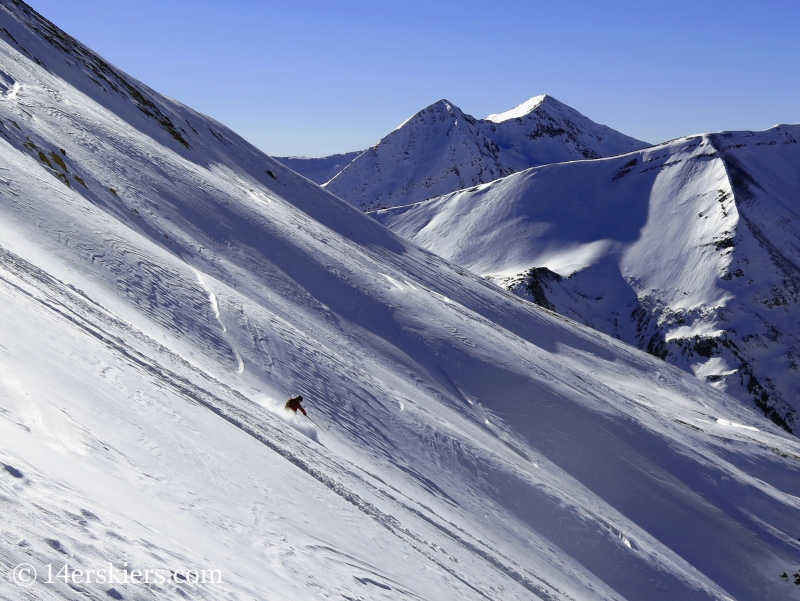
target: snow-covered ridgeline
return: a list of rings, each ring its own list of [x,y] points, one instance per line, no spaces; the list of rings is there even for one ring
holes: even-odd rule
[[[466,114],[451,102],[443,99],[418,112],[373,146],[356,157],[326,184],[326,188],[354,206],[364,209],[373,209],[404,205],[490,181],[532,166],[580,159],[612,156],[648,145],[595,122],[550,96],[542,95],[529,100],[512,110],[480,120]]]
[[[798,275],[800,230],[796,210],[800,126],[779,126],[764,132],[734,132],[689,137],[612,159],[535,168],[488,185],[411,206],[378,213],[377,218],[398,233],[444,257],[492,279],[549,308],[637,346],[691,372],[744,401],[757,406],[778,423],[795,429],[800,391],[797,357],[800,352],[800,331],[793,316],[800,291]]]
[[[798,589],[778,576],[797,569],[799,443],[726,395],[639,351],[531,305],[398,237],[334,196],[265,156],[226,128],[160,95],[113,69],[18,2],[0,0],[0,69],[7,92],[0,102],[0,468],[0,594],[6,598],[313,599],[323,596],[355,599],[787,599]],[[9,577],[18,563],[91,570],[110,562],[136,570],[218,569],[223,582],[203,587],[169,581],[148,586],[38,582],[23,592]],[[320,430],[279,408],[287,395],[301,392]]]
[[[288,157],[272,157],[276,160],[298,173],[318,184],[323,185],[336,175],[358,156],[364,151],[355,151],[351,152],[331,155],[319,158],[294,156]]]

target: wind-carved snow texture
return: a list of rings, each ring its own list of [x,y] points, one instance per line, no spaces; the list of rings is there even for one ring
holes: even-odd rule
[[[490,278],[538,304],[635,345],[690,372],[760,410],[780,426],[797,433],[800,404],[800,332],[796,317],[800,286],[800,223],[797,210],[800,126],[783,125],[764,132],[733,132],[689,137],[613,159],[533,169],[499,181],[478,191],[458,193],[413,206],[380,213],[376,217],[392,229],[442,256]]]
[[[0,101],[0,532],[0,597],[12,599],[233,599],[622,600],[780,600],[800,598],[790,576],[800,567],[800,442],[720,391],[634,348],[533,305],[418,247],[258,151],[223,126],[147,89],[101,60],[20,3],[0,0],[0,81],[16,97]],[[90,570],[110,563],[138,570],[219,569],[223,582],[204,586],[169,581],[148,586],[38,581],[24,591],[11,582],[11,569],[19,563]],[[301,393],[316,430],[280,407],[283,399]],[[187,144],[172,136],[167,119]]]
[[[542,95],[530,99],[515,109],[480,120],[466,114],[447,100],[440,100],[414,115],[374,146],[361,153],[323,186],[354,206],[367,210],[405,205],[457,190],[479,185],[536,165],[616,155],[647,146],[644,142],[633,139],[605,126],[595,123],[577,111],[550,96]],[[297,163],[285,163],[293,169]]]

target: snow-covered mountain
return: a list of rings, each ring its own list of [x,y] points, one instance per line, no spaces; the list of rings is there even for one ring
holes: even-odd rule
[[[0,0],[0,450],[0,596],[7,599],[320,599],[779,600],[800,598],[792,579],[800,564],[800,442],[735,400],[649,355],[533,305],[415,246],[262,153],[224,127],[126,76],[16,0]],[[316,425],[281,408],[286,397],[300,392]]]
[[[589,158],[607,157],[642,148],[648,145],[595,122],[550,96],[542,95],[530,99],[512,110],[490,116],[483,120],[473,118],[447,100],[441,100],[418,112],[375,145],[355,158],[325,185],[327,189],[354,206],[367,210],[404,205],[490,181],[533,166]]]
[[[353,152],[331,155],[319,158],[294,156],[288,157],[272,157],[276,160],[298,173],[316,183],[321,185],[327,182],[343,169],[354,159],[364,151],[355,151]]]
[[[635,345],[693,373],[734,396],[758,407],[777,423],[797,432],[800,406],[800,323],[797,319],[800,277],[800,126],[783,125],[764,132],[737,132],[692,136],[616,158],[534,168],[487,185],[415,205],[379,213],[377,218],[400,234],[442,256],[486,276],[548,308]]]

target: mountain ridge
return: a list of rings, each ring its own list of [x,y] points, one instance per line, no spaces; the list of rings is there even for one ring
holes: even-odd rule
[[[800,228],[784,229],[795,222],[790,197],[796,187],[796,141],[800,136],[800,126],[784,125],[762,132],[729,132],[691,136],[612,159],[532,169],[473,190],[375,214],[381,222],[444,257],[491,278],[546,307],[604,331],[674,363],[758,407],[784,428],[796,424],[798,383],[792,367],[799,337],[784,312],[798,300],[796,241]],[[735,285],[746,273],[753,273],[744,289]],[[779,214],[783,228],[774,225]]]
[[[335,154],[317,158],[316,157],[294,156],[283,157],[273,156],[274,159],[317,184],[322,185],[326,183],[344,168],[354,159],[364,151],[351,151],[353,152]]]
[[[535,110],[550,97],[545,94],[532,97],[510,110],[495,114],[488,115],[484,120],[498,123],[511,119],[523,118]]]
[[[728,396],[627,345],[531,304],[401,238],[333,195],[264,154],[213,120],[159,95],[90,53],[48,42],[53,27],[18,1],[0,0],[0,24],[28,53],[0,33],[0,68],[6,90],[0,99],[0,502],[2,507],[0,596],[16,599],[317,599],[321,596],[370,600],[405,597],[435,601],[500,599],[697,601],[797,599],[799,589],[779,576],[797,569],[799,442]],[[86,582],[85,574],[111,563],[129,573],[161,570],[166,582]],[[13,581],[14,565],[34,566],[41,578],[22,591]],[[169,576],[218,569],[221,581],[201,584]],[[302,393],[311,421],[284,409],[285,398]],[[56,573],[67,563],[80,580],[46,582],[47,565]],[[172,135],[148,101],[168,118],[187,145]]]
[[[528,100],[517,107],[498,115],[515,115],[498,121],[473,118],[447,99],[440,99],[414,114],[387,135],[376,145],[362,152],[323,185],[348,202],[364,210],[407,204],[440,194],[488,182],[535,165],[619,154],[647,144],[595,123],[577,111],[548,95],[542,95]]]

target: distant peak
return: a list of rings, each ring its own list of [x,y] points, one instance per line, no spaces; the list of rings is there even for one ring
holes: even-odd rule
[[[432,104],[424,110],[445,111],[452,113],[460,113],[461,109],[451,102],[446,99],[441,99],[436,102]]]
[[[499,123],[508,120],[523,117],[532,112],[547,101],[551,102],[556,100],[546,94],[542,94],[531,98],[512,109],[501,113],[489,115],[485,120]]]
[[[396,131],[402,128],[412,120],[427,113],[448,113],[457,117],[463,115],[463,111],[453,103],[445,99],[440,99],[414,114],[398,126],[392,131]]]

